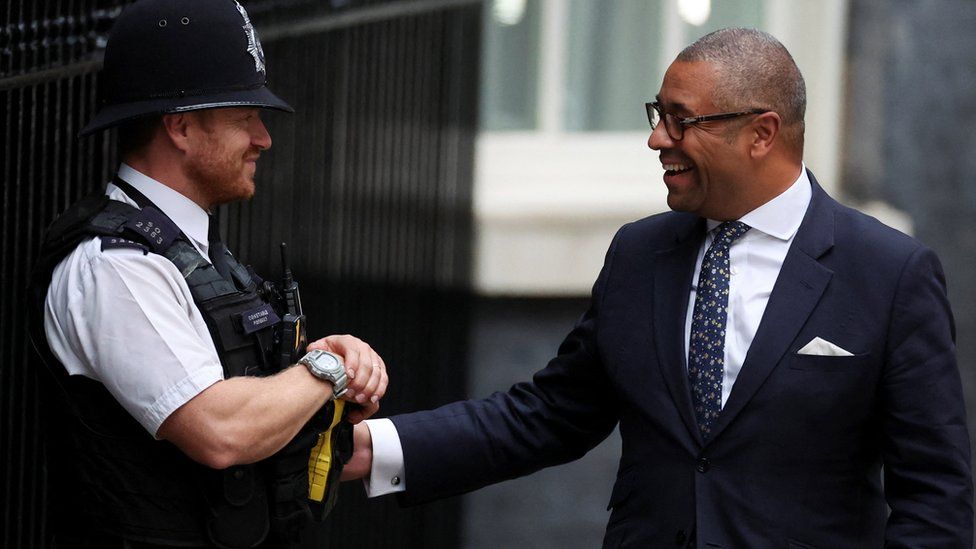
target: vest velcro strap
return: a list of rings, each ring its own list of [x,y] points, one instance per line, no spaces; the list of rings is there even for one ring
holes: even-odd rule
[[[193,273],[210,266],[210,264],[191,244],[181,240],[174,243],[163,255],[173,263],[178,268],[185,279],[189,279]]]
[[[107,202],[101,211],[96,214],[91,220],[91,226],[102,229],[113,234],[120,234],[133,213],[140,210],[128,204],[119,201],[111,200],[106,198]]]

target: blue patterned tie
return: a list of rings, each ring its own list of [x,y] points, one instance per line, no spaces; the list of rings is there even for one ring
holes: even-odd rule
[[[750,229],[749,225],[736,221],[721,223],[715,230],[715,236],[703,259],[696,294],[689,344],[688,372],[691,385],[693,403],[699,427],[704,438],[708,438],[721,409],[724,369],[724,350],[729,292],[729,251],[732,243]]]

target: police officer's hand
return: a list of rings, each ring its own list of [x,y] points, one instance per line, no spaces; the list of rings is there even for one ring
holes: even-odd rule
[[[323,350],[332,352],[342,356],[349,384],[342,399],[360,405],[349,410],[347,418],[351,423],[356,424],[376,413],[379,409],[379,400],[384,396],[388,383],[388,378],[384,361],[368,344],[351,335],[331,335],[308,344],[308,350]]]

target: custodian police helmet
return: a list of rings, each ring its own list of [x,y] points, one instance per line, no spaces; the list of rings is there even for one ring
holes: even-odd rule
[[[148,115],[182,112],[209,108],[243,106],[271,108],[292,113],[294,109],[267,89],[263,49],[245,10],[236,0],[139,0],[125,9],[114,24],[109,34],[100,81],[100,103],[98,113],[80,133],[84,135]]]

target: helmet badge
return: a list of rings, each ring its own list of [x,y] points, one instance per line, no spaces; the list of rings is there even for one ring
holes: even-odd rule
[[[237,8],[244,20],[243,28],[248,40],[248,45],[247,50],[255,60],[255,70],[260,73],[265,74],[265,70],[264,53],[256,32],[252,25],[247,13],[243,7],[235,0],[235,4]]]

